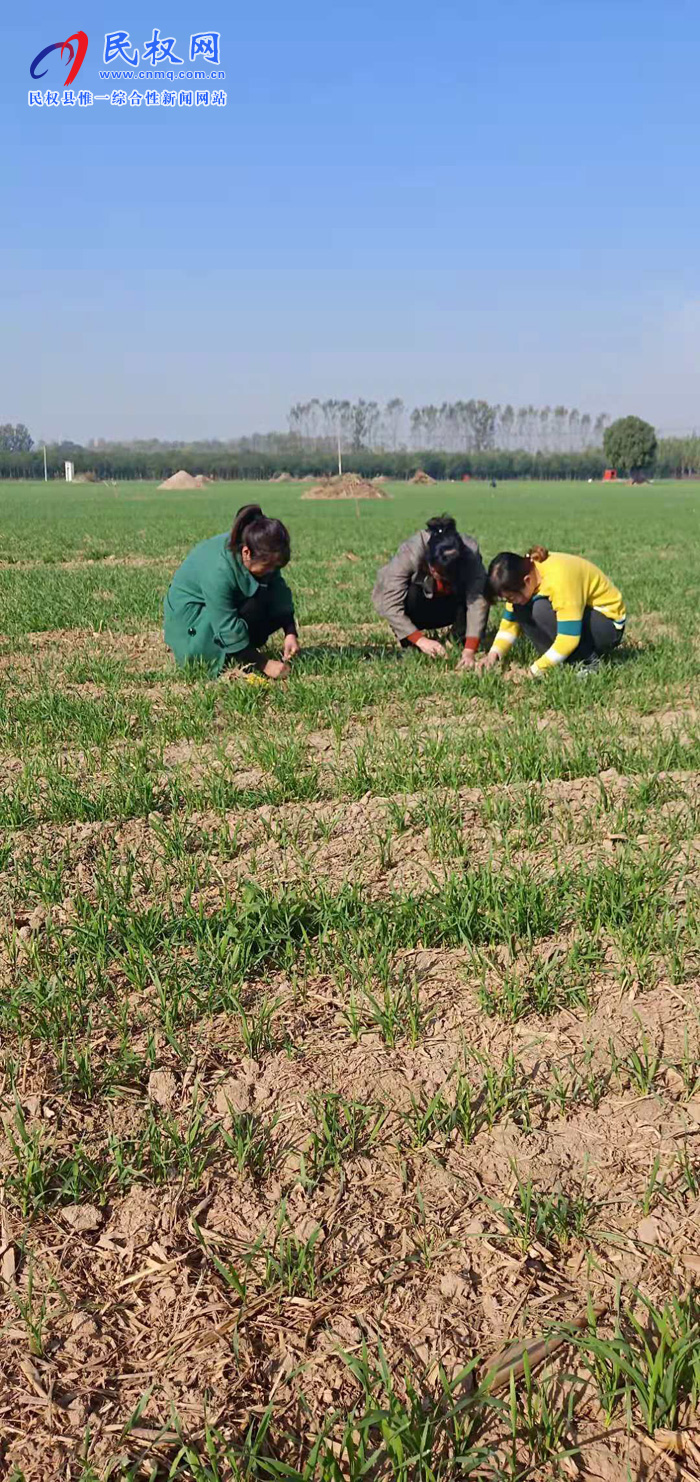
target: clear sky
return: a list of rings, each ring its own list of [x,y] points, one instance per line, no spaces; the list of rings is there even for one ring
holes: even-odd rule
[[[263,0],[243,5],[39,0],[10,9],[5,21],[0,230],[0,421],[26,421],[36,437],[224,437],[284,426],[290,403],[316,395],[432,403],[478,395],[497,402],[564,403],[584,411],[638,412],[665,430],[700,428],[700,213],[697,82],[700,12],[696,0]],[[190,33],[219,30],[226,108],[27,107],[28,88],[61,87],[66,72],[55,51],[42,82],[31,83],[29,65],[41,49],[84,28],[90,44],[76,87],[112,91],[99,77],[106,33],[124,29],[141,51],[156,26],[188,63]]]

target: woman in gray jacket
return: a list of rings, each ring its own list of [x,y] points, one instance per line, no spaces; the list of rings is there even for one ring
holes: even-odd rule
[[[451,629],[454,636],[464,644],[458,668],[471,668],[486,628],[489,606],[485,596],[486,576],[477,541],[472,537],[459,534],[452,516],[442,515],[428,520],[426,528],[405,541],[390,562],[379,571],[372,596],[375,609],[387,621],[403,648],[411,644],[432,658],[445,657],[446,651],[442,643],[426,636],[425,630]]]

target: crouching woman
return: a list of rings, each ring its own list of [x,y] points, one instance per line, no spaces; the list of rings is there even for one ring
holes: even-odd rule
[[[608,654],[620,644],[625,633],[626,613],[621,593],[600,569],[583,557],[549,551],[541,546],[536,546],[524,557],[508,551],[501,553],[489,564],[488,589],[493,600],[504,599],[505,605],[500,626],[489,653],[480,662],[480,668],[490,670],[503,659],[521,632],[530,640],[539,655],[529,670],[537,678],[559,664],[576,662],[584,674],[598,668],[602,656]]]
[[[387,622],[403,648],[412,645],[431,658],[445,658],[446,651],[441,641],[428,636],[425,630],[448,630],[463,647],[457,668],[467,668],[472,665],[486,626],[489,608],[485,595],[486,575],[477,542],[473,537],[459,534],[453,517],[442,515],[429,519],[426,528],[405,541],[391,561],[379,571],[372,595],[375,609]]]
[[[206,664],[214,678],[232,663],[256,669],[271,680],[283,678],[289,673],[288,662],[299,650],[292,595],[280,572],[290,559],[290,539],[286,527],[277,519],[265,517],[259,505],[251,504],[239,509],[230,533],[219,534],[197,544],[175,573],[164,602],[164,635],[179,668],[194,660]],[[283,661],[260,655],[259,650],[278,629],[284,633]]]

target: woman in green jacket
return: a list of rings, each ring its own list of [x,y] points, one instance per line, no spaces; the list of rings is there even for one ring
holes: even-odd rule
[[[205,539],[192,550],[175,573],[165,599],[164,637],[180,667],[192,660],[207,663],[213,676],[218,676],[228,664],[251,666],[270,679],[285,678],[289,672],[288,662],[299,650],[292,595],[280,572],[290,559],[290,534],[280,520],[265,517],[259,505],[251,504],[238,510],[231,532]],[[257,651],[280,628],[284,634],[283,660],[267,659]]]

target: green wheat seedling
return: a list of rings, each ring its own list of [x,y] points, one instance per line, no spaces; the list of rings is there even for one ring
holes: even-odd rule
[[[687,1146],[676,1156],[676,1167],[678,1174],[679,1186],[682,1192],[689,1197],[694,1199],[700,1196],[700,1159],[693,1158]]]
[[[387,984],[380,996],[365,989],[364,1002],[367,1025],[377,1029],[387,1045],[393,1048],[399,1040],[405,1039],[410,1045],[416,1045],[420,1036],[424,1019],[418,980],[409,970],[400,974],[396,985]]]
[[[364,1341],[360,1353],[339,1352],[360,1393],[341,1440],[342,1477],[357,1482],[380,1466],[381,1474],[400,1482],[419,1477],[426,1482],[446,1482],[458,1467],[459,1474],[497,1478],[490,1468],[495,1461],[494,1452],[483,1442],[483,1432],[499,1406],[475,1383],[476,1359],[470,1361],[450,1383],[441,1368],[431,1393],[417,1375],[395,1375],[380,1340],[373,1351]]]
[[[168,1475],[172,1482],[244,1482],[253,1482],[254,1478],[272,1477],[274,1472],[292,1482],[291,1472],[296,1470],[272,1458],[269,1445],[273,1410],[267,1409],[261,1418],[251,1421],[244,1439],[237,1444],[230,1443],[216,1426],[205,1420],[203,1436],[197,1440],[189,1438],[184,1420],[173,1411],[172,1426],[180,1446],[169,1465]],[[308,1474],[309,1482],[326,1482],[315,1466]],[[320,1443],[316,1448],[317,1454],[320,1450]]]
[[[278,1121],[276,1116],[267,1124],[252,1112],[236,1112],[229,1107],[231,1127],[221,1126],[221,1135],[224,1145],[233,1156],[239,1172],[247,1171],[254,1179],[259,1180],[272,1171],[275,1165],[273,1133]]]
[[[630,1086],[643,1095],[650,1094],[653,1090],[662,1067],[663,1061],[661,1049],[653,1049],[646,1031],[642,1028],[639,1046],[631,1049],[624,1057],[618,1057],[613,1040],[609,1041],[612,1075],[623,1086]]]
[[[51,1319],[67,1309],[68,1303],[64,1294],[53,1277],[49,1275],[47,1283],[39,1293],[36,1289],[36,1268],[34,1258],[28,1255],[26,1278],[23,1289],[11,1287],[9,1291],[9,1297],[19,1316],[26,1333],[29,1352],[32,1356],[44,1357]],[[58,1307],[51,1300],[52,1293],[57,1293],[61,1300]]]
[[[411,1111],[405,1114],[405,1121],[417,1146],[422,1147],[434,1140],[446,1141],[456,1136],[466,1144],[470,1144],[486,1121],[484,1109],[478,1110],[481,1092],[469,1079],[466,1074],[460,1072],[448,1083],[428,1099],[411,1096]]]
[[[483,1119],[487,1128],[492,1129],[497,1122],[508,1116],[525,1129],[529,1129],[532,1124],[532,1096],[529,1078],[520,1066],[514,1053],[510,1050],[500,1067],[495,1066],[488,1057],[481,1052],[472,1049],[468,1053],[468,1059],[482,1071],[482,1079],[476,1102],[477,1112]]]
[[[411,817],[411,827],[415,830],[427,830],[429,851],[432,858],[453,867],[455,862],[468,856],[468,841],[464,831],[464,819],[458,803],[451,796],[427,797],[415,807]]]
[[[688,1098],[692,1098],[700,1092],[700,1045],[698,1041],[697,1024],[694,1044],[691,1046],[687,1024],[684,1028],[683,1043],[683,1054],[681,1060],[672,1067],[682,1075],[684,1095]]]
[[[548,1378],[534,1379],[528,1355],[526,1350],[523,1357],[523,1374],[521,1383],[517,1385],[511,1370],[508,1401],[509,1438],[509,1477],[514,1482],[526,1475],[523,1471],[523,1457],[528,1459],[527,1471],[533,1467],[546,1469],[547,1476],[555,1478],[565,1477],[571,1474],[565,1467],[566,1459],[577,1456],[579,1449],[572,1441],[576,1393],[572,1385],[564,1395],[556,1381]]]
[[[278,1291],[282,1296],[314,1298],[320,1277],[317,1265],[317,1249],[322,1238],[321,1226],[315,1228],[306,1240],[295,1234],[289,1223],[285,1201],[282,1201],[278,1215],[273,1243],[266,1247],[261,1237],[244,1255],[245,1264],[256,1276],[263,1291]]]
[[[200,1182],[206,1169],[220,1156],[221,1150],[217,1127],[207,1122],[204,1104],[194,1104],[186,1123],[181,1127],[173,1116],[150,1113],[143,1136],[144,1150],[154,1183],[164,1183],[175,1177],[180,1177],[194,1185]]]
[[[619,1411],[631,1418],[638,1415],[648,1434],[652,1435],[660,1427],[673,1429],[695,1410],[700,1398],[700,1316],[697,1293],[693,1289],[686,1297],[675,1297],[663,1306],[657,1305],[637,1290],[630,1293],[636,1308],[618,1303],[613,1337],[600,1337],[592,1321],[585,1333],[571,1336],[590,1377],[590,1381],[609,1423]]]
[[[350,1100],[335,1092],[325,1092],[309,1097],[314,1119],[307,1150],[304,1155],[303,1173],[310,1182],[317,1182],[326,1172],[337,1169],[351,1156],[371,1151],[377,1144],[388,1115],[387,1107],[367,1105],[355,1100]]]
[[[422,1147],[434,1139],[449,1137],[453,1129],[453,1110],[442,1091],[438,1091],[431,1098],[418,1100],[412,1093],[411,1098],[411,1112],[405,1114],[405,1120],[411,1132],[412,1138],[418,1147]]]
[[[542,960],[536,959],[523,968],[501,969],[495,982],[494,972],[481,969],[482,983],[478,994],[483,1007],[489,1015],[498,1017],[512,1024],[531,1013],[547,1018],[565,1008],[589,1009],[589,983],[592,973],[600,958],[600,948],[589,936],[574,941],[565,953],[558,952]]]
[[[64,1090],[69,1094],[79,1095],[89,1100],[105,1087],[105,1079],[104,1072],[92,1047],[88,1032],[88,1039],[79,1049],[65,1039],[61,1043],[57,1057],[57,1067]]]
[[[386,1044],[392,1048],[402,1041],[414,1046],[418,1041],[425,1025],[426,1017],[420,994],[420,987],[416,974],[406,967],[393,971],[391,965],[391,954],[386,954],[384,964],[384,981],[375,988],[369,986],[358,963],[353,964],[351,969],[353,985],[344,1014],[350,1034],[356,1042],[367,1031],[378,1032]],[[375,957],[374,968],[378,965]]]
[[[6,1127],[6,1137],[13,1160],[5,1174],[4,1187],[10,1202],[16,1205],[24,1216],[32,1216],[44,1209],[77,1202],[88,1196],[102,1201],[106,1198],[110,1175],[108,1165],[92,1155],[81,1142],[69,1153],[56,1153],[43,1128],[28,1128],[21,1106],[17,1103],[12,1125]]]
[[[648,1179],[639,1201],[642,1213],[645,1217],[668,1195],[668,1183],[667,1179],[659,1177],[662,1161],[660,1154],[655,1154]]]
[[[279,1005],[277,1000],[270,1002],[265,998],[252,1013],[247,1013],[243,1006],[239,1006],[238,1014],[241,1039],[247,1054],[252,1060],[260,1060],[268,1053],[273,1051],[276,1045],[275,1028],[275,1014]]]
[[[512,1203],[507,1205],[501,1201],[487,1200],[487,1205],[500,1219],[507,1235],[524,1256],[535,1242],[547,1248],[565,1248],[574,1239],[585,1238],[595,1214],[595,1205],[585,1193],[570,1195],[558,1192],[548,1194],[536,1190],[531,1179],[524,1181],[518,1178]]]

